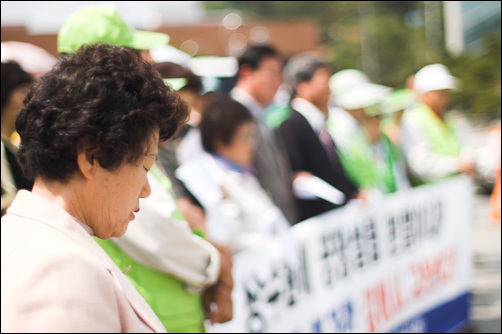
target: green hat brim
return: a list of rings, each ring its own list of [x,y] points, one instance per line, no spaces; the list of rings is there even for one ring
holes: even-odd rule
[[[404,110],[413,105],[415,101],[414,95],[412,91],[407,89],[400,89],[395,91],[390,94],[382,101],[381,105],[381,109],[384,114],[389,114],[397,112],[401,110]]]
[[[168,44],[170,39],[169,35],[164,33],[147,31],[138,30],[134,30],[133,33],[133,38],[128,47],[135,49],[142,50],[148,50],[156,46]]]
[[[187,83],[187,79],[185,78],[164,78],[163,80],[165,84],[171,86],[174,90],[178,91],[184,87]]]

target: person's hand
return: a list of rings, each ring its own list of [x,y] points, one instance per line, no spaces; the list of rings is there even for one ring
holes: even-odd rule
[[[361,191],[359,191],[356,196],[356,199],[360,200],[363,204],[367,204],[369,200],[369,195],[367,191],[363,190]]]
[[[293,183],[294,181],[294,180],[300,177],[311,177],[315,176],[311,173],[306,171],[299,171],[301,172],[296,172],[293,176]]]
[[[226,285],[233,288],[232,268],[233,264],[233,251],[231,246],[227,245],[223,245],[213,241],[209,240],[209,241],[220,253],[221,262],[219,278],[218,280],[223,282]]]
[[[217,282],[206,290],[203,295],[203,303],[206,317],[210,322],[211,324],[218,323],[223,323],[232,320],[233,316],[233,305],[231,293],[234,285],[231,271],[232,269],[232,252],[230,247],[211,242],[220,252],[221,264],[219,277]]]
[[[220,323],[224,323],[232,320],[233,316],[233,306],[231,294],[232,288],[227,286],[221,282],[219,280],[216,284],[210,287],[205,291],[203,295],[203,299],[204,309],[206,314],[206,318],[210,321],[211,324]]]
[[[473,176],[476,170],[476,164],[471,161],[460,159],[459,170],[461,173],[469,176]]]

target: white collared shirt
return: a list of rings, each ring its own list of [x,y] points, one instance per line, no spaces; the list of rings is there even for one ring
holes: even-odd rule
[[[322,111],[314,105],[308,101],[302,98],[297,97],[292,100],[291,104],[293,109],[297,111],[304,116],[314,131],[314,132],[318,133],[322,129],[326,127],[326,117]]]
[[[239,87],[235,87],[231,90],[230,94],[233,99],[246,106],[250,111],[255,119],[262,120],[264,119],[265,107],[258,102],[248,92],[243,89]]]
[[[249,110],[257,124],[260,132],[263,137],[268,145],[275,147],[275,150],[277,150],[277,145],[275,137],[272,130],[265,121],[265,112],[266,106],[263,106],[246,91],[239,87],[235,87],[231,90],[230,94],[233,99],[242,104]]]

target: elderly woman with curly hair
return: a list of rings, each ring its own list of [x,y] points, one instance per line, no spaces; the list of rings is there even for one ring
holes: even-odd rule
[[[32,192],[21,189],[1,221],[1,331],[36,332],[165,332],[164,328],[151,309],[123,274],[91,236],[103,239],[122,236],[140,208],[140,199],[149,196],[151,190],[146,173],[155,163],[159,140],[169,139],[188,116],[188,107],[177,94],[165,85],[157,71],[142,59],[138,51],[100,43],[92,46],[85,46],[72,56],[64,56],[56,66],[33,86],[16,121],[16,127],[21,139],[18,157],[26,175],[35,180]]]

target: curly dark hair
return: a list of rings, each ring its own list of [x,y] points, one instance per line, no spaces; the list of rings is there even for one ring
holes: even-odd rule
[[[205,151],[210,153],[214,153],[216,148],[216,144],[218,141],[226,145],[231,143],[239,126],[245,123],[254,121],[252,115],[246,107],[238,102],[226,96],[222,96],[217,98],[207,105],[202,113],[202,117],[199,126],[202,145]]]
[[[20,135],[21,141],[18,158],[27,177],[32,178],[39,176],[46,180],[65,183],[73,175],[79,171],[77,160],[78,153],[85,147],[93,147],[96,159],[104,169],[115,170],[124,163],[137,163],[150,147],[155,130],[160,132],[160,140],[168,140],[188,118],[189,112],[188,105],[182,101],[178,94],[165,85],[157,71],[141,57],[139,51],[102,43],[91,45],[84,45],[76,54],[62,56],[58,64],[38,81],[34,85],[24,101],[25,106],[16,119],[16,129]]]

